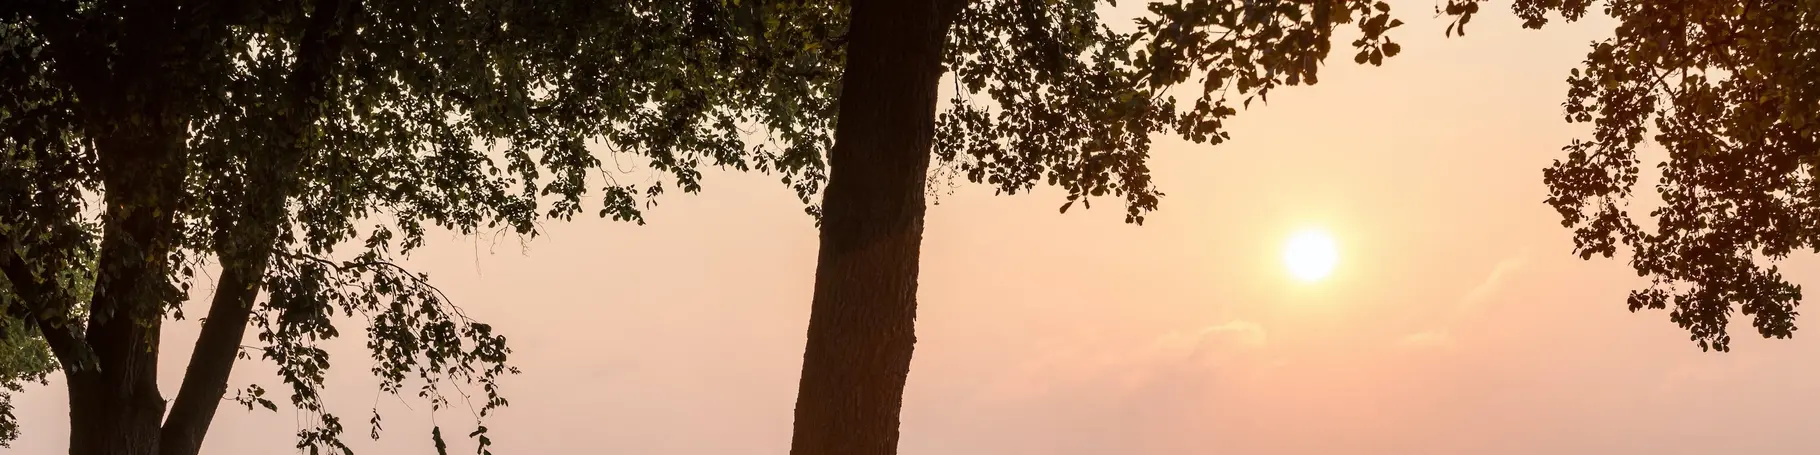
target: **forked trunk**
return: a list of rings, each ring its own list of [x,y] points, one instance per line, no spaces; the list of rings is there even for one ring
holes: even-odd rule
[[[912,355],[919,255],[925,209],[924,190],[930,159],[943,48],[947,28],[963,2],[959,0],[853,0],[828,187],[823,195],[820,246],[806,350],[795,413],[791,455],[881,455],[895,453],[903,392]]]
[[[183,133],[177,125],[157,124],[96,141],[101,156],[107,203],[94,299],[85,335],[87,344],[93,349],[94,363],[64,362],[70,400],[70,455],[155,455],[165,403],[157,387],[158,352],[163,306],[178,296],[167,277],[175,230],[175,213],[183,179]]]

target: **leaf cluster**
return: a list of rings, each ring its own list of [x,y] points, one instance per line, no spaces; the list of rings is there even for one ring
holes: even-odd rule
[[[1601,13],[1618,21],[1613,36],[1593,44],[1582,65],[1570,74],[1564,112],[1567,122],[1591,124],[1592,135],[1565,146],[1566,158],[1555,162],[1543,175],[1550,192],[1547,202],[1561,214],[1564,226],[1574,229],[1576,249],[1582,258],[1614,256],[1622,247],[1630,250],[1632,267],[1652,284],[1629,294],[1629,309],[1669,309],[1669,320],[1683,328],[1702,350],[1728,351],[1731,339],[1727,330],[1734,312],[1742,313],[1762,337],[1792,337],[1802,292],[1773,263],[1796,251],[1820,248],[1820,160],[1820,17],[1820,1],[1731,1],[1603,2]],[[1584,17],[1593,5],[1591,0],[1519,0],[1513,10],[1531,29],[1543,26],[1553,12],[1571,21]],[[1641,175],[1639,150],[1651,142],[1666,153],[1655,188],[1662,205],[1637,214],[1632,207]],[[1475,1],[1452,0],[1446,9],[1463,24],[1477,8]],[[1637,222],[1645,217],[1655,225],[1648,229]]]
[[[1150,3],[1131,31],[1117,31],[1099,16],[1100,1],[981,0],[970,3],[953,26],[947,58],[957,84],[951,106],[939,116],[936,155],[968,180],[1012,195],[1043,183],[1067,190],[1064,212],[1076,202],[1089,206],[1093,197],[1112,196],[1124,199],[1127,222],[1141,224],[1162,195],[1151,180],[1149,157],[1155,134],[1174,134],[1197,143],[1218,144],[1230,138],[1223,122],[1279,87],[1318,83],[1319,68],[1331,50],[1334,30],[1345,23],[1358,27],[1355,62],[1378,65],[1401,49],[1384,34],[1403,23],[1390,17],[1388,3],[1356,0],[1279,1],[1200,0]]]
[[[484,394],[476,418],[506,404],[496,380],[511,372],[503,336],[462,314],[423,277],[393,265],[439,230],[471,235],[537,235],[541,218],[568,219],[583,211],[584,197],[599,198],[599,216],[643,223],[643,210],[668,186],[695,193],[708,166],[777,173],[807,201],[819,188],[840,47],[823,45],[844,32],[840,9],[815,3],[516,1],[277,0],[173,2],[174,10],[136,9],[115,1],[24,0],[0,6],[0,237],[9,286],[0,290],[6,315],[73,342],[65,364],[84,358],[84,327],[121,309],[155,327],[151,319],[184,317],[185,296],[207,265],[257,271],[264,297],[252,307],[257,353],[276,367],[293,404],[314,417],[299,433],[299,448],[345,453],[340,422],[319,400],[330,353],[316,346],[362,318],[383,391],[399,394],[414,380],[420,397],[446,408],[451,387],[477,383]],[[142,260],[170,264],[163,294],[135,308],[98,307],[72,284],[118,268],[96,262],[111,209],[110,205],[151,207],[172,217],[168,257]],[[134,193],[108,175],[135,175],[102,152],[105,139],[162,125],[184,132],[176,169],[136,173],[179,191]],[[240,394],[242,404],[273,407],[257,384]],[[622,158],[654,171],[643,181],[629,181]],[[144,242],[125,244],[151,252],[164,248]],[[754,134],[770,139],[748,148]]]

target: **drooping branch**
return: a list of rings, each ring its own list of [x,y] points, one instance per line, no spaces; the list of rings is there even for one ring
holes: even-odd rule
[[[423,382],[417,395],[430,402],[432,411],[450,406],[452,399],[444,395],[446,385],[467,398],[459,383],[479,383],[486,396],[475,413],[477,421],[508,402],[499,394],[498,376],[518,372],[505,364],[508,352],[504,337],[493,334],[489,325],[470,319],[422,274],[412,273],[372,250],[351,260],[336,260],[295,251],[279,253],[267,285],[271,295],[254,321],[266,358],[279,365],[280,375],[292,388],[292,404],[314,417],[313,427],[300,430],[299,448],[314,447],[336,452],[344,450],[339,437],[342,430],[339,419],[320,402],[321,370],[329,356],[314,343],[340,335],[331,318],[336,314],[364,316],[368,321],[368,345],[376,362],[371,371],[380,379],[381,392],[402,396],[405,383],[412,375]],[[471,436],[485,449],[491,443],[482,425]],[[373,437],[377,437],[378,414],[375,409]]]

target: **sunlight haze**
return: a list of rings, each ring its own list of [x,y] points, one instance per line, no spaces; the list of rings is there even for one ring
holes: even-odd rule
[[[1546,197],[1541,172],[1584,128],[1562,122],[1565,77],[1613,26],[1600,18],[1524,31],[1503,2],[1491,3],[1465,37],[1445,38],[1432,0],[1390,2],[1405,25],[1390,32],[1404,50],[1381,67],[1354,64],[1340,36],[1316,86],[1284,87],[1226,123],[1233,139],[1215,147],[1159,136],[1150,165],[1164,198],[1142,227],[1123,223],[1124,211],[1115,198],[1057,213],[1067,194],[1051,187],[1004,197],[981,185],[937,183],[923,236],[915,357],[904,401],[900,452],[907,455],[1584,455],[1815,454],[1820,445],[1820,338],[1804,331],[1791,340],[1762,340],[1741,320],[1731,354],[1702,353],[1663,311],[1627,312],[1625,295],[1642,282],[1622,258],[1582,261]],[[702,195],[665,194],[641,226],[582,216],[574,222],[547,222],[536,240],[437,233],[408,260],[468,313],[508,337],[519,374],[502,381],[509,405],[487,421],[497,454],[776,455],[788,449],[817,254],[817,229],[789,188],[772,175],[707,172]],[[460,404],[432,413],[427,404],[376,394],[361,328],[329,343],[336,362],[325,393],[356,453],[431,453],[431,421],[445,424],[451,453],[473,453],[471,412]],[[202,454],[293,454],[296,415],[281,400],[278,413],[223,403]],[[52,454],[68,450],[67,395],[56,376],[16,397],[23,435],[5,454]],[[197,331],[193,316],[167,324],[161,367],[165,397],[174,396]],[[256,381],[281,398],[289,394],[268,362],[241,361],[228,393]],[[1800,253],[1780,266],[1796,283],[1819,284],[1820,262]],[[366,438],[373,406],[386,412],[382,440]],[[1118,18],[1141,13],[1142,2],[1120,3]],[[1298,232],[1315,232],[1314,242],[1290,241]],[[1645,162],[1643,192],[1656,176]]]

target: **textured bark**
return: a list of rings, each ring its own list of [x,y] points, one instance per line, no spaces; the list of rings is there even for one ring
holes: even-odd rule
[[[963,2],[918,0],[856,0],[852,2],[847,52],[828,186],[824,194],[819,257],[792,443],[791,455],[880,455],[896,453],[902,397],[913,349],[918,265],[924,215],[926,174],[930,159],[943,48],[947,27]]]

